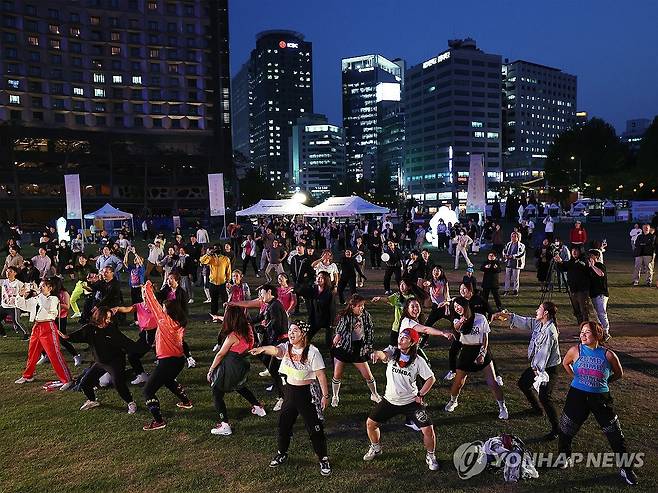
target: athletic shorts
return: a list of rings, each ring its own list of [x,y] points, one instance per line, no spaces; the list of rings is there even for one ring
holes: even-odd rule
[[[425,407],[414,401],[415,402],[400,406],[392,404],[383,398],[373,409],[368,418],[378,423],[383,423],[398,415],[402,415],[411,420],[420,428],[432,425],[432,421],[429,413]]]

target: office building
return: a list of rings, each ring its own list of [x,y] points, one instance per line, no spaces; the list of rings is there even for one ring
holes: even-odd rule
[[[502,68],[503,80],[503,133],[504,143],[503,147],[505,179],[526,182],[542,182],[545,161],[550,147],[561,133],[573,127],[576,123],[577,93],[577,77],[563,72],[559,69],[521,60],[510,62],[506,61]]]
[[[458,200],[465,203],[471,153],[483,154],[488,183],[492,184],[501,180],[501,123],[501,56],[487,53],[478,48],[474,39],[449,40],[447,50],[407,70],[405,81],[404,105],[405,109],[405,149],[403,177],[407,195],[430,206]]]
[[[0,166],[13,172],[0,175],[0,202],[19,214],[52,216],[52,207],[62,214],[64,205],[63,174],[80,173],[86,211],[109,201],[136,212],[143,207],[170,214],[173,208],[207,208],[207,172],[216,170],[231,174],[232,147],[231,142],[227,0],[169,2],[161,0],[96,0],[92,2],[54,0],[2,1],[0,69],[0,115],[2,143]]]
[[[365,179],[373,182],[376,178],[380,152],[379,150],[382,119],[394,106],[399,108],[403,86],[405,65],[404,61],[397,59],[392,61],[380,55],[372,54],[343,59],[341,63],[342,80],[343,125],[345,130],[347,165],[347,172],[358,180]]]
[[[240,153],[249,161],[251,160],[250,153],[250,128],[252,101],[252,84],[253,78],[251,60],[248,60],[241,68],[237,74],[232,78],[231,85],[231,98],[232,134],[233,150]]]
[[[326,115],[311,114],[297,120],[296,124],[292,128],[289,146],[290,158],[290,168],[289,172],[293,186],[297,188],[308,192],[317,199],[323,199],[329,197],[331,185],[344,178],[345,174],[345,152],[344,133],[342,127],[329,124]]]
[[[622,142],[626,143],[631,151],[631,152],[636,153],[639,151],[640,145],[643,137],[651,124],[651,120],[644,118],[627,120],[626,125],[626,129],[621,138]]]
[[[405,115],[402,103],[390,103],[380,111],[379,120],[379,126],[380,130],[378,148],[378,171],[388,175],[389,183],[394,190],[398,190],[403,186],[402,179],[402,171],[404,164],[405,138]],[[376,184],[382,183],[382,179],[375,180]]]
[[[313,112],[312,43],[305,40],[302,34],[291,31],[265,31],[257,35],[256,48],[251,52],[252,84],[252,103],[250,129],[250,154],[253,164],[265,172],[273,182],[289,182],[289,153],[288,144],[292,128],[298,119]]]

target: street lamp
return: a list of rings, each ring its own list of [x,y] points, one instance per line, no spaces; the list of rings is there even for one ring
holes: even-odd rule
[[[578,185],[579,191],[581,190],[582,186],[582,161],[580,157],[578,157]],[[574,161],[577,157],[572,155],[570,160]]]
[[[305,193],[301,191],[298,191],[292,195],[292,199],[301,204],[305,203],[306,202],[308,198]]]

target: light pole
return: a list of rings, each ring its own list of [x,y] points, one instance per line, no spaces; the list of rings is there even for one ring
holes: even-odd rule
[[[579,192],[581,191],[582,187],[582,161],[580,157],[578,157],[578,186]],[[576,157],[572,155],[570,160],[575,161]]]

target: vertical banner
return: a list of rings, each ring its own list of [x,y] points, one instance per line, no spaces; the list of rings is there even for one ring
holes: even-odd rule
[[[209,206],[210,204],[210,216],[225,216],[225,203],[223,179],[223,173],[216,173],[214,174],[208,174]]]
[[[67,220],[77,219],[82,220],[82,209],[81,200],[80,181],[79,174],[72,174],[70,175],[64,175],[66,199],[67,215]]]
[[[468,184],[466,210],[467,213],[481,213],[482,217],[486,216],[486,196],[484,159],[482,154],[470,154],[470,161]]]

